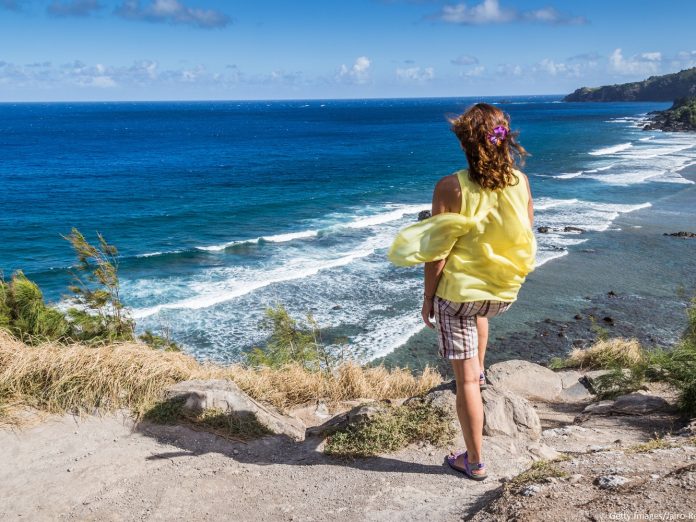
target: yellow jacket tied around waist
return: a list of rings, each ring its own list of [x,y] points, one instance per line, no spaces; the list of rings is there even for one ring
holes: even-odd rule
[[[462,204],[460,213],[447,212],[438,214],[403,228],[396,236],[388,253],[389,261],[400,266],[408,266],[447,258],[435,295],[451,301],[464,302],[483,300],[514,301],[527,275],[534,269],[537,245],[528,217],[528,207],[529,195],[525,180],[519,171],[515,171],[520,182],[497,191],[484,189],[469,179],[467,170],[457,171],[462,193]]]

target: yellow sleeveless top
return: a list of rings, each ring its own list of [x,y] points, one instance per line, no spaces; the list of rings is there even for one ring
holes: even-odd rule
[[[456,173],[461,187],[462,201],[460,213],[447,212],[438,214],[403,228],[394,239],[387,256],[392,263],[401,266],[408,266],[447,258],[436,292],[442,298],[457,302],[466,302],[482,300],[514,301],[527,274],[534,270],[537,244],[528,217],[528,192],[525,180],[519,171],[515,171],[519,178],[519,183],[497,191],[484,189],[469,178],[468,172],[465,168]]]

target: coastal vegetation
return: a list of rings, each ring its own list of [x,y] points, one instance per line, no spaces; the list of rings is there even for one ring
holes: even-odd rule
[[[647,130],[682,131],[696,131],[696,95],[691,97],[681,98],[677,99],[669,109],[652,113],[650,122],[644,128]]]
[[[597,87],[581,87],[565,97],[562,101],[573,102],[593,101],[597,102],[620,101],[672,101],[680,98],[696,96],[696,67],[670,74],[658,76],[652,76],[643,81]]]
[[[124,341],[136,341],[135,324],[121,300],[118,273],[118,249],[98,233],[98,246],[90,244],[79,230],[73,228],[70,234],[62,237],[70,242],[78,261],[76,267],[72,270],[73,284],[68,287],[71,293],[68,300],[70,305],[65,312],[46,304],[41,289],[20,270],[16,271],[8,282],[0,274],[0,328],[4,328],[26,343],[35,345],[46,342],[67,343],[101,344]],[[150,347],[177,351],[179,346],[166,336],[162,336],[147,330],[139,339]]]
[[[565,359],[555,358],[551,360],[549,366],[556,369],[563,368],[574,368],[608,370],[608,372],[595,378],[591,384],[599,398],[610,398],[640,389],[648,382],[665,382],[675,387],[679,394],[679,407],[684,414],[692,416],[696,413],[696,297],[687,310],[687,326],[678,344],[670,349],[659,348],[648,349],[640,345],[637,340],[614,339],[597,341],[594,345],[586,349],[575,349]]]
[[[344,457],[365,457],[398,450],[412,443],[429,443],[435,446],[442,446],[454,440],[455,432],[448,411],[423,400],[414,400],[397,407],[393,407],[378,413],[366,422],[354,424],[329,436],[325,449],[326,454]]]

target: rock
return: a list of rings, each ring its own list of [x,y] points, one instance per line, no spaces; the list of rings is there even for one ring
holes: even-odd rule
[[[607,475],[598,477],[592,482],[596,485],[601,489],[615,489],[629,482],[629,479],[619,475]]]
[[[617,293],[612,290],[611,290],[607,293],[607,297],[617,297],[618,295]]]
[[[576,314],[574,317],[575,320],[582,320],[583,318],[583,316],[579,314]]]
[[[574,474],[568,477],[568,482],[572,484],[574,484],[579,482],[582,480],[583,476],[582,474]]]
[[[618,396],[611,407],[611,412],[634,415],[641,415],[658,412],[669,412],[674,409],[672,405],[662,397],[639,392]]]
[[[361,406],[348,412],[347,418],[348,424],[352,425],[364,423],[373,419],[387,410],[386,406],[377,404],[372,404]]]
[[[541,430],[541,424],[537,413],[527,400],[505,389],[500,389],[495,386],[490,386],[481,392],[484,409],[484,435],[505,435],[515,437],[521,435],[536,439],[540,438]]]
[[[605,414],[610,412],[615,401],[610,400],[598,401],[600,402],[590,404],[586,407],[584,409],[582,413],[587,414]]]
[[[587,428],[581,426],[573,425],[568,425],[557,428],[547,429],[542,432],[542,437],[556,437],[560,436],[564,437],[573,435],[577,432],[578,433],[588,432]]]
[[[525,399],[505,389],[500,389],[493,385],[489,385],[486,389],[481,390],[484,413],[484,435],[503,435],[516,438],[521,437],[528,437],[535,440],[540,437],[541,427],[539,417],[530,403]],[[458,431],[460,429],[456,411],[456,385],[454,380],[444,383],[431,390],[422,398],[450,413],[453,424]]]
[[[551,229],[547,226],[539,226],[538,228],[537,226],[537,231],[541,233],[548,233],[550,230]]]
[[[541,492],[542,488],[540,485],[534,484],[530,484],[522,489],[520,492],[521,495],[527,497],[534,496]]]
[[[545,444],[539,443],[533,443],[529,445],[528,444],[527,449],[532,456],[533,460],[554,460],[560,457],[562,454],[549,446]]]
[[[607,446],[597,445],[591,445],[588,447],[588,451],[594,453],[604,451],[608,449]]]
[[[696,233],[683,231],[678,231],[680,232],[668,233],[664,233],[663,235],[667,236],[685,238],[696,238]]]
[[[432,217],[431,212],[430,210],[423,210],[418,213],[418,221],[421,221],[425,219]]]
[[[184,408],[196,411],[214,408],[239,415],[252,415],[256,417],[257,421],[274,433],[286,435],[295,440],[305,440],[305,425],[297,419],[283,415],[272,407],[260,404],[245,393],[233,382],[228,380],[191,380],[177,383],[169,388],[165,395],[167,399],[185,399]]]
[[[585,230],[581,228],[572,226],[566,226],[563,231],[566,232],[577,232],[581,233],[585,232]]]
[[[678,435],[688,437],[695,436],[696,434],[696,419],[692,419],[687,425],[683,427],[678,431]]]
[[[605,375],[612,372],[609,370],[593,370],[584,372],[584,374],[579,380],[592,394],[596,394],[596,379],[601,376]]]
[[[489,383],[499,388],[504,388],[518,394],[527,399],[539,399],[549,401],[556,400],[563,388],[560,376],[555,372],[545,367],[523,360],[510,360],[494,364],[487,369],[487,376]]]

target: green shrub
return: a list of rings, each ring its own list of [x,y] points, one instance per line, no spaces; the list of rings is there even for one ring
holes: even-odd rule
[[[343,360],[342,356],[336,353],[322,342],[320,329],[312,314],[308,313],[306,317],[306,323],[302,324],[290,316],[285,307],[281,304],[274,308],[270,307],[266,308],[264,317],[260,323],[262,329],[271,332],[265,347],[255,347],[246,354],[246,362],[252,366],[265,366],[273,368],[278,368],[291,364],[298,364],[307,369],[317,370],[323,367],[328,371]]]
[[[18,270],[13,275],[9,283],[0,280],[0,326],[5,327],[17,337],[29,343],[34,343],[49,340],[64,340],[69,337],[70,325],[61,312],[45,304],[42,293],[37,285],[26,277],[22,271]]]
[[[446,410],[423,400],[416,400],[378,414],[371,419],[332,434],[328,439],[325,448],[327,454],[344,457],[365,457],[398,450],[412,443],[419,442],[428,442],[436,446],[441,446],[451,442],[455,434],[450,416]]]

